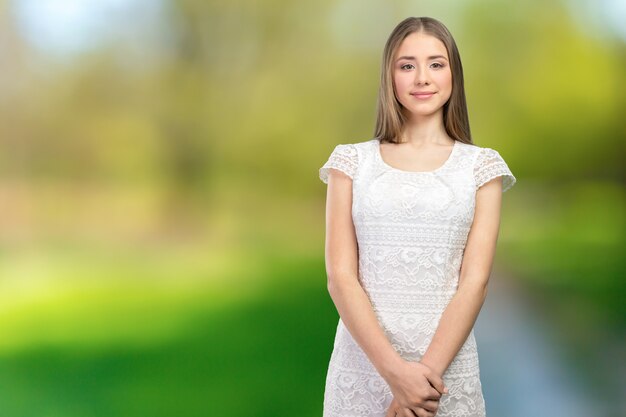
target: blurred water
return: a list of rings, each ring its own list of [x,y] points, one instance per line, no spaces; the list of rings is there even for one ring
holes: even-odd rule
[[[475,333],[479,349],[481,375],[488,416],[523,417],[558,417],[621,416],[617,408],[625,409],[617,403],[624,400],[617,398],[607,401],[606,394],[601,391],[607,387],[597,387],[586,384],[580,371],[567,364],[559,354],[568,348],[552,338],[545,320],[533,311],[531,300],[525,299],[522,293],[494,272],[489,283],[490,291],[475,327]]]

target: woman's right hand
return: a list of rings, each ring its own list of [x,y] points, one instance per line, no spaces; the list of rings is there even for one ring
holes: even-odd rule
[[[434,416],[438,408],[441,395],[448,392],[441,377],[427,366],[419,362],[412,362],[404,360],[386,378],[394,397],[394,405],[402,409],[410,409],[418,416]],[[406,412],[409,410],[402,410]]]

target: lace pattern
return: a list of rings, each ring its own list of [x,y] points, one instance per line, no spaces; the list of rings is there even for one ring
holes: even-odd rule
[[[406,360],[419,361],[428,348],[436,331],[442,314],[457,290],[464,250],[474,217],[476,192],[480,186],[496,176],[504,176],[504,190],[509,189],[515,182],[515,178],[502,158],[495,150],[458,142],[447,164],[435,171],[413,172],[396,170],[386,165],[377,157],[378,139],[364,142],[338,145],[320,171],[320,179],[327,184],[329,168],[339,169],[353,179],[353,197],[352,214],[358,245],[359,266],[358,279],[369,299],[378,321],[394,349]],[[384,417],[392,399],[390,388],[358,345],[340,319],[327,374],[324,398],[324,417],[342,417],[357,416]],[[437,417],[485,417],[485,406],[482,391],[476,342],[472,331],[442,377],[450,392],[442,397]]]
[[[503,184],[502,192],[505,192],[515,184],[516,179],[501,156],[496,150],[489,148],[482,148],[478,155],[474,171],[474,176],[476,183],[476,189],[480,188],[482,185],[499,176],[503,176]]]
[[[329,171],[331,168],[340,170],[351,178],[354,178],[358,164],[358,153],[355,144],[340,144],[335,147],[328,160],[319,170],[320,179],[327,184],[328,182]]]

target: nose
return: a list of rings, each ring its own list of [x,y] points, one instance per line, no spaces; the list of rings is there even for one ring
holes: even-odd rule
[[[415,77],[414,81],[416,85],[428,85],[429,82],[427,73],[426,69],[416,69],[415,73]]]

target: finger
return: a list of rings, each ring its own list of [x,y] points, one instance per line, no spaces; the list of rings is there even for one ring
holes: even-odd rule
[[[422,406],[422,408],[423,408],[428,411],[433,413],[437,411],[439,406],[439,402],[438,401],[430,400],[426,400]]]
[[[414,412],[412,409],[407,408],[403,408],[399,414],[397,415],[404,417],[419,417],[419,415],[415,413]]]
[[[425,409],[424,408],[420,408],[418,414],[415,414],[419,417],[434,417],[436,413]]]
[[[430,383],[436,390],[442,394],[448,393],[448,389],[444,384],[443,379],[433,372],[431,372],[426,374],[426,377]]]
[[[434,413],[428,411],[423,408],[419,407],[412,409],[412,413],[413,412],[412,416],[423,417],[434,417]]]
[[[425,398],[427,400],[434,400],[439,401],[441,398],[442,394],[434,388],[431,388]]]

